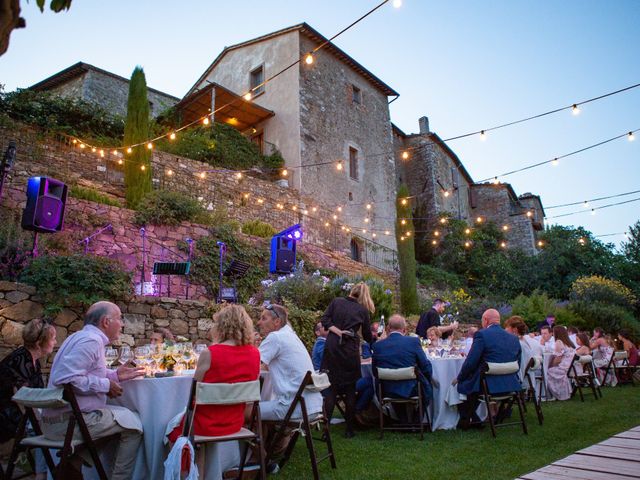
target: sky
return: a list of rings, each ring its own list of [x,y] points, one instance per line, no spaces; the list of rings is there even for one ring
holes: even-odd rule
[[[640,83],[640,0],[538,0],[404,0],[397,10],[389,3],[336,39],[336,44],[401,95],[390,107],[392,121],[406,133],[418,132],[418,117],[429,116],[431,130],[444,139],[483,129],[558,108]],[[376,0],[282,0],[231,2],[204,0],[153,0],[74,1],[68,13],[39,12],[35,1],[20,3],[28,28],[13,32],[9,49],[0,59],[0,81],[6,92],[31,85],[81,60],[128,78],[136,65],[143,66],[149,86],[181,98],[226,45],[232,45],[304,21],[329,38],[380,2]],[[476,136],[448,142],[476,182],[525,166],[551,159],[640,128],[640,87],[583,106],[577,117],[566,111],[490,133],[483,142]],[[500,179],[511,183],[517,194],[528,192],[540,195],[548,217],[578,211],[576,215],[547,220],[547,224],[582,225],[596,236],[624,232],[640,218],[640,201],[592,212],[581,205],[559,209],[547,207],[640,190],[640,131],[632,143],[624,138],[562,160],[557,166],[546,165]],[[639,198],[640,193],[589,204],[593,207]],[[624,235],[601,237],[604,242],[621,243]]]

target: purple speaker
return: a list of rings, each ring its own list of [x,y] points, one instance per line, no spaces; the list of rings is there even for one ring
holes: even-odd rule
[[[22,228],[26,230],[30,230],[38,232],[57,232],[63,229],[64,214],[67,195],[67,186],[62,182],[51,178],[43,177],[32,177],[28,180],[27,193],[27,203],[23,212],[22,221]]]

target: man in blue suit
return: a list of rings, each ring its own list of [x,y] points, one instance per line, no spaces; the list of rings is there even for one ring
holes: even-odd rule
[[[406,330],[406,319],[397,313],[390,317],[388,324],[389,335],[386,339],[377,341],[373,346],[373,358],[372,363],[374,368],[387,368],[394,369],[417,366],[421,373],[420,377],[425,409],[432,395],[432,382],[435,387],[439,387],[432,378],[432,366],[422,349],[419,338],[405,336]],[[415,381],[411,380],[404,381],[382,381],[384,394],[392,397],[407,398],[417,395]]]
[[[500,327],[500,313],[493,308],[485,311],[482,317],[482,328],[474,336],[472,345],[468,355],[457,377],[451,382],[458,385],[458,392],[467,396],[467,400],[458,406],[460,417],[460,428],[466,429],[473,423],[479,423],[480,421],[475,412],[478,405],[479,392],[481,391],[480,380],[481,372],[489,362],[494,363],[520,362],[521,349],[518,337],[510,334]],[[494,394],[518,391],[522,388],[516,372],[512,374],[487,376],[487,383],[489,393]]]

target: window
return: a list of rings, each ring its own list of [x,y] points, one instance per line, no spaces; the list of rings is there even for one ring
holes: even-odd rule
[[[361,89],[357,87],[354,85],[352,85],[352,102],[357,104],[361,104],[362,102],[362,94]]]
[[[264,67],[260,66],[250,72],[250,87],[252,96],[256,96],[264,92]]]
[[[358,180],[358,150],[352,147],[349,147],[349,166],[350,178],[355,179],[353,180]]]

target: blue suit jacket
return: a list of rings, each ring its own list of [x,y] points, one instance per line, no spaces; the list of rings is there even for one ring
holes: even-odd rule
[[[423,377],[421,381],[423,388],[423,393],[426,400],[432,396],[432,388],[430,382],[432,375],[432,367],[423,350],[418,338],[405,336],[399,333],[392,333],[386,339],[376,341],[373,345],[373,358],[372,363],[374,368],[400,368],[417,366]],[[403,398],[408,398],[416,394],[414,390],[415,383],[412,379],[405,381],[391,381],[383,382],[383,388],[386,395]]]
[[[468,355],[458,375],[458,391],[462,394],[468,394],[481,391],[480,382],[480,374],[487,362],[503,363],[516,361],[520,364],[521,348],[518,337],[508,333],[498,325],[493,325],[478,331],[474,336],[473,343]],[[487,376],[487,384],[490,393],[498,393],[514,391],[518,391],[522,388],[518,376],[518,372],[509,375]]]

